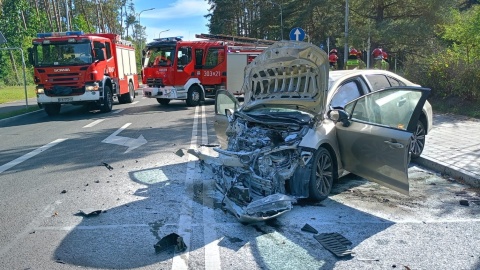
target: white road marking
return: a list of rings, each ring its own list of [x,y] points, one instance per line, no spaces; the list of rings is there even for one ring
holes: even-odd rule
[[[203,180],[203,192],[204,196],[203,201],[203,222],[205,250],[204,254],[205,258],[205,269],[213,270],[216,269],[221,269],[221,263],[219,245],[220,239],[218,239],[216,231],[216,224],[214,216],[214,205],[213,196],[208,196],[209,193],[214,192],[214,184],[212,180],[205,177]],[[205,107],[201,105],[202,109],[202,131],[201,144],[208,144],[208,137],[206,119],[205,111]]]
[[[87,128],[92,127],[96,125],[105,120],[106,119],[101,119],[97,120],[89,124],[84,126],[83,128]]]
[[[58,139],[45,145],[38,148],[16,159],[1,166],[0,167],[0,173],[1,173],[25,161],[35,156],[52,147],[63,141],[68,140],[65,138],[63,139]]]
[[[147,143],[147,142],[143,136],[144,135],[140,135],[137,139],[133,138],[118,136],[117,135],[129,126],[131,125],[131,123],[127,123],[119,129],[113,133],[101,142],[104,143],[115,144],[123,146],[127,146],[129,148],[123,153],[127,153],[141,146],[142,145]]]
[[[117,114],[123,111],[124,110],[126,109],[124,108],[122,109],[116,110],[113,112],[111,113],[113,114]]]
[[[136,102],[132,102],[131,105],[134,105],[140,102],[138,101],[134,101]]]
[[[183,253],[175,254],[172,264],[172,270],[188,269],[189,252],[191,247],[191,233],[193,209],[193,187],[194,177],[196,177],[195,165],[197,160],[197,158],[190,154],[188,154],[188,159],[186,177],[184,185],[185,185],[185,199],[183,203],[179,220],[178,235],[182,237],[187,247],[187,248]],[[197,145],[198,114],[199,107],[198,105],[195,109],[190,148],[195,149]]]

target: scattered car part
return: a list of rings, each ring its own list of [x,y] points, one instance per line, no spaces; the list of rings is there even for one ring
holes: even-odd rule
[[[318,231],[310,225],[307,222],[302,228],[301,230],[304,231],[309,232],[314,234],[318,234]]]
[[[352,242],[351,242],[339,233],[320,233],[322,234],[314,235],[315,239],[325,248],[331,252],[338,257],[341,257],[350,256],[353,252],[346,247],[352,245]]]
[[[159,253],[165,251],[169,249],[174,249],[176,253],[177,252],[181,252],[186,250],[187,248],[186,244],[184,242],[182,237],[175,233],[172,233],[160,239],[154,246],[156,253]]]
[[[108,164],[104,162],[101,163],[103,164],[99,166],[105,166],[109,171],[110,169],[110,171],[114,169],[113,167]]]
[[[79,210],[79,214],[85,217],[90,217],[99,215],[103,211],[98,209],[93,208],[89,208],[85,209]]]

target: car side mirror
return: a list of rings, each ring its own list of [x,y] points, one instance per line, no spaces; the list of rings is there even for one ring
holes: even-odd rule
[[[330,110],[327,114],[328,118],[334,122],[337,123],[337,122],[341,122],[344,127],[346,127],[350,126],[349,115],[348,113],[341,109],[333,109],[335,110]]]
[[[225,114],[227,118],[229,123],[232,123],[234,120],[234,111],[231,109],[225,109]]]

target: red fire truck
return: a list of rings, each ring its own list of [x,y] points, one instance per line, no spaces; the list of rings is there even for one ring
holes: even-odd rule
[[[187,106],[196,106],[206,98],[214,98],[218,89],[226,89],[236,95],[242,95],[241,89],[244,78],[244,68],[249,63],[269,45],[273,45],[274,41],[223,35],[200,34],[195,37],[205,39],[205,41],[182,41],[181,37],[173,37],[154,39],[154,41],[147,44],[143,52],[142,67],[143,96],[150,98],[156,98],[160,104],[167,105],[172,100],[186,100]]]
[[[135,50],[130,42],[121,40],[119,35],[107,33],[84,34],[80,31],[57,33],[39,33],[33,41],[33,47],[29,49],[29,60],[34,67],[34,80],[37,85],[36,90],[38,106],[43,107],[48,115],[58,115],[62,104],[71,104],[78,105],[83,104],[94,105],[104,112],[112,111],[112,107],[115,97],[121,103],[131,103],[135,97],[135,90],[139,86],[135,55]]]

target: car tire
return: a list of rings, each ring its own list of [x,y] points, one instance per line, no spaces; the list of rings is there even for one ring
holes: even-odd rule
[[[47,115],[52,116],[58,115],[60,113],[61,105],[62,104],[45,104],[44,107],[44,109],[47,114]]]
[[[100,111],[106,113],[104,112],[108,112],[112,111],[113,103],[113,97],[109,86],[104,86],[104,94],[103,101],[100,107]]]
[[[310,178],[309,185],[309,199],[319,201],[326,199],[330,193],[332,188],[335,172],[335,168],[332,156],[328,150],[322,147],[320,147],[315,153],[312,165],[313,165]]]
[[[201,98],[201,89],[199,86],[195,85],[193,87],[192,85],[188,91],[187,98],[186,102],[188,106],[193,107],[198,106],[200,102]]]
[[[170,103],[170,99],[161,98],[157,98],[157,102],[161,104],[162,105],[168,105]]]
[[[411,157],[413,159],[420,157],[420,156],[423,151],[425,144],[425,139],[426,131],[425,124],[420,120],[419,122],[418,120],[416,131],[412,134],[412,138],[410,147]]]

